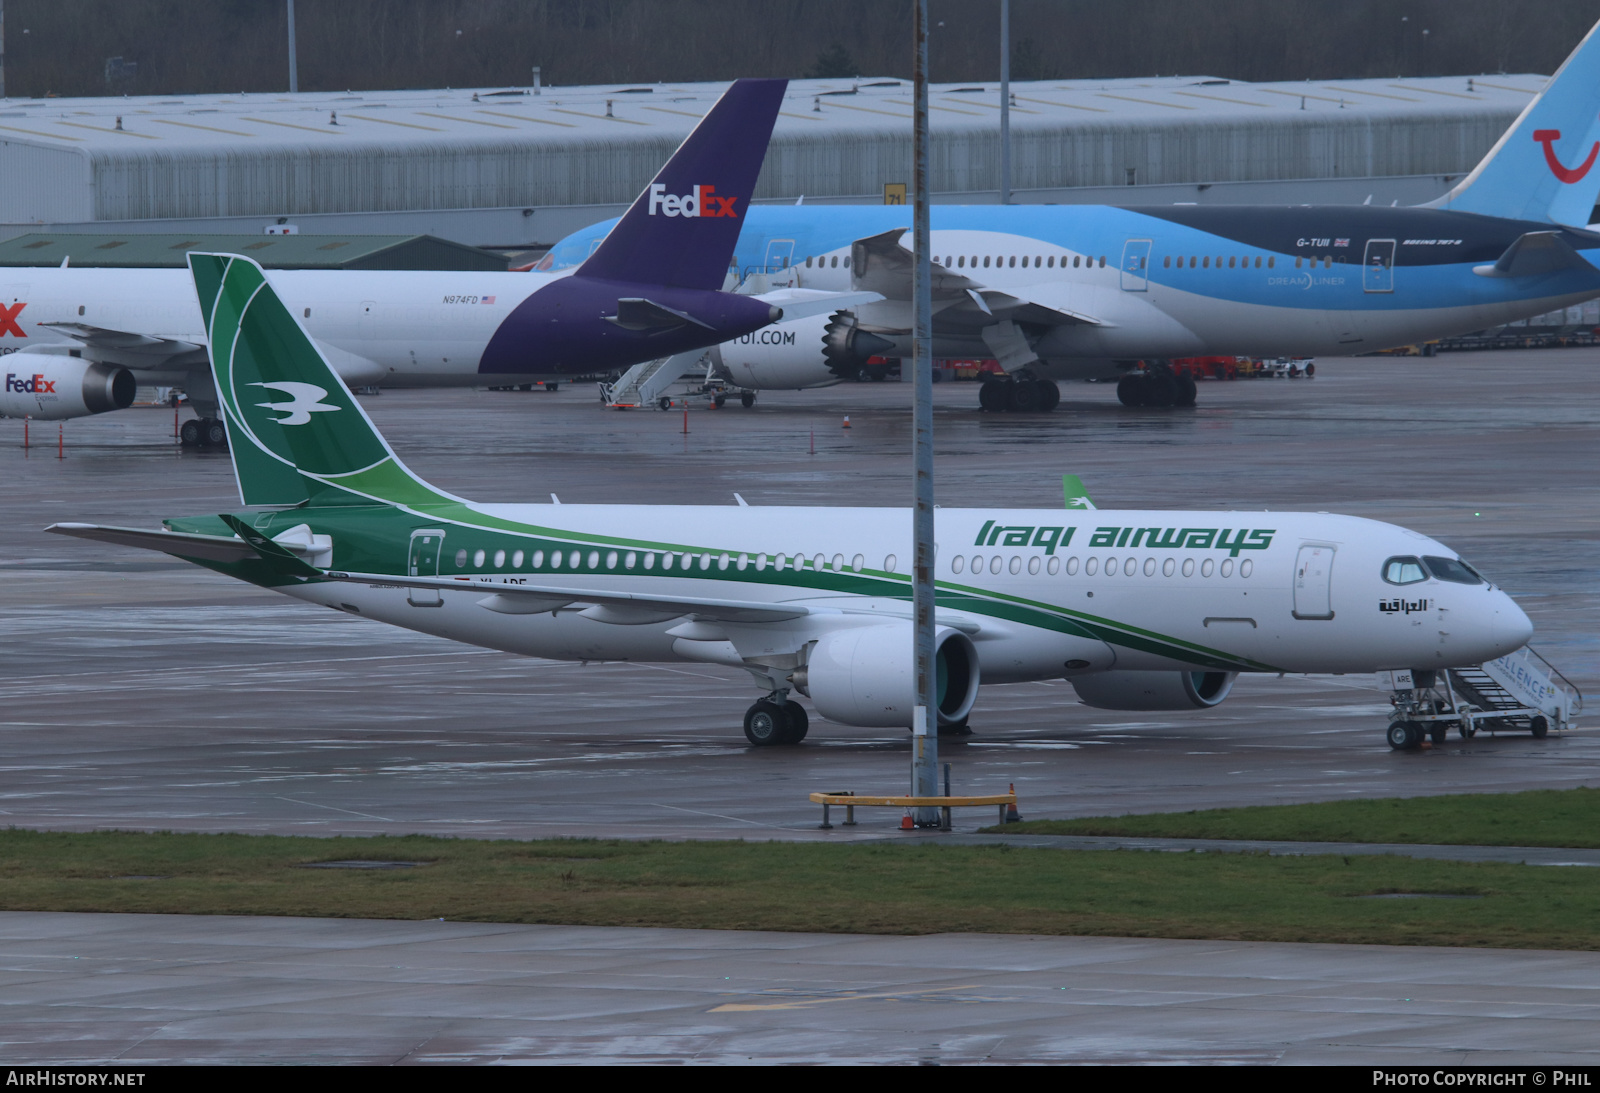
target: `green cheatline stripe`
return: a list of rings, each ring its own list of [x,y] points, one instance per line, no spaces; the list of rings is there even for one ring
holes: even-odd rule
[[[1093,638],[1132,649],[1225,670],[1280,671],[1275,666],[1096,615],[1035,600],[948,582],[935,582],[939,588],[955,595],[939,594],[941,605],[1064,633]],[[547,537],[587,546],[618,546],[657,552],[736,554],[745,552],[596,534],[581,534],[562,529],[527,524],[485,514],[421,481],[389,457],[374,466],[339,476],[309,476],[364,498],[393,506],[416,516],[480,530]],[[779,576],[776,582],[809,590],[910,598],[909,576],[868,569],[860,574],[840,574],[830,581],[824,573],[806,577]],[[701,577],[749,584],[744,577],[706,569]],[[880,582],[888,582],[894,587],[882,588]]]

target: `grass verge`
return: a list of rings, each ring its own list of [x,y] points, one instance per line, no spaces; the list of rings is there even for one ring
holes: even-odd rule
[[[1477,794],[1408,798],[1384,798],[1283,806],[1257,806],[1199,811],[1035,821],[983,829],[1001,833],[1263,840],[1416,843],[1578,848],[1600,848],[1600,790],[1578,788],[1569,790],[1540,790],[1506,794]]]
[[[224,835],[12,831],[0,832],[0,910],[280,915],[905,934],[953,931],[1580,949],[1600,949],[1600,871],[1370,857],[1080,852],[998,846],[590,841],[495,842],[421,837],[329,839]],[[380,871],[304,868],[338,858],[421,862],[416,868]],[[1466,899],[1376,899],[1395,892],[1478,897]]]

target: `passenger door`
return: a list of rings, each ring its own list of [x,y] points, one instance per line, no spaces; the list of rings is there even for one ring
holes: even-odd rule
[[[1396,250],[1396,239],[1374,239],[1367,242],[1363,265],[1363,288],[1366,293],[1390,293],[1394,292],[1393,277],[1393,268]]]
[[[1126,241],[1122,257],[1121,274],[1121,287],[1123,291],[1140,292],[1148,291],[1147,269],[1153,240],[1147,239],[1131,239]]]
[[[1327,545],[1305,544],[1299,548],[1294,575],[1293,592],[1294,599],[1293,618],[1308,620],[1328,620],[1334,617],[1331,601],[1331,572],[1336,548]]]
[[[445,531],[438,529],[421,529],[413,532],[410,539],[408,563],[409,576],[437,576]],[[437,589],[423,589],[413,588],[408,590],[408,602],[415,607],[442,607],[442,593]]]

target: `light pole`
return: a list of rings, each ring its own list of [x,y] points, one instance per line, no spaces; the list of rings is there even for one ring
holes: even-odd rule
[[[1007,206],[1011,199],[1011,156],[1009,100],[1010,62],[1009,0],[1000,0],[1001,4],[1000,116],[1000,174],[999,203]]]
[[[937,669],[934,646],[935,628],[934,568],[935,543],[932,423],[931,284],[929,189],[928,60],[928,0],[915,0],[914,40],[913,251],[914,484],[912,573],[914,710],[911,795],[929,797],[938,795],[937,716]],[[916,820],[920,827],[938,824],[938,808],[918,808]]]
[[[295,0],[286,0],[288,53],[289,83],[289,90],[291,94],[298,92],[297,58],[296,50],[295,15]]]

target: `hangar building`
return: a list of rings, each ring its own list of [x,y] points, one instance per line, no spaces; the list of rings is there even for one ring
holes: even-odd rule
[[[275,223],[315,231],[434,234],[478,245],[547,243],[628,203],[725,88],[720,84],[15,100],[0,101],[0,238],[41,230],[258,232]],[[1327,200],[1425,201],[1474,164],[1545,83],[1539,75],[1253,84],[1203,77],[1013,83],[1013,184],[1017,201],[1290,200]],[[758,200],[881,201],[884,184],[906,182],[910,155],[910,86],[905,80],[858,79],[791,82],[758,189]],[[999,85],[938,85],[931,90],[934,191],[946,201],[994,201],[998,157]]]

